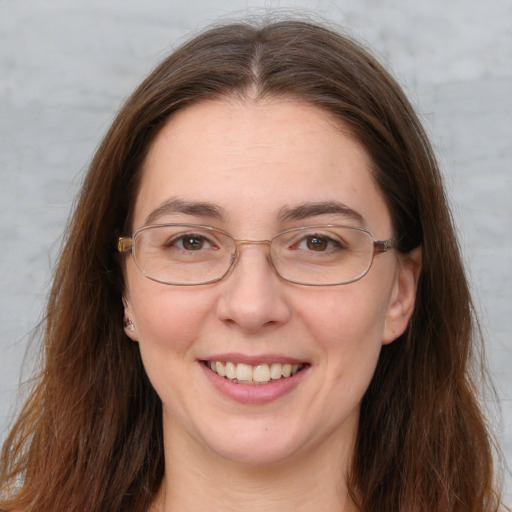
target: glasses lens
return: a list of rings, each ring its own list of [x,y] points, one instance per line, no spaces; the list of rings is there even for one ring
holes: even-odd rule
[[[272,258],[277,271],[284,279],[297,283],[317,285],[342,284],[357,280],[368,272],[373,258],[373,238],[367,231],[356,228],[333,226],[315,226],[289,230],[275,237],[272,243]]]
[[[198,284],[214,281],[221,278],[228,270],[235,247],[234,242],[228,235],[208,227],[175,224],[167,225],[152,226],[139,230],[135,235],[135,260],[138,267],[145,276],[158,282],[173,284]]]

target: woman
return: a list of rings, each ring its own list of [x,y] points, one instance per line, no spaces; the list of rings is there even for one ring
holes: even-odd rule
[[[90,166],[58,265],[47,311],[44,370],[3,448],[1,510],[106,511],[236,510],[496,511],[499,501],[493,481],[491,445],[469,372],[474,345],[473,310],[437,166],[426,137],[410,105],[393,79],[361,47],[332,31],[309,23],[290,21],[256,27],[244,24],[223,26],[199,35],[168,58],[142,83],[120,111]]]

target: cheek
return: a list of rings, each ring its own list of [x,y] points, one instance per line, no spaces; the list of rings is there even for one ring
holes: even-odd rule
[[[169,287],[144,279],[144,283],[132,283],[130,290],[130,303],[132,307],[137,338],[144,367],[149,379],[163,403],[164,409],[176,414],[186,406],[188,393],[197,393],[191,368],[196,367],[197,347],[203,337],[202,333],[208,321],[207,317],[212,308],[209,295],[188,289]],[[188,383],[184,392],[183,383]]]
[[[312,334],[327,368],[326,375],[331,385],[336,386],[343,382],[343,386],[365,387],[372,376],[380,353],[386,322],[387,304],[386,293],[368,293],[364,286],[359,286],[355,283],[332,292],[327,296],[312,298],[311,305],[302,311],[302,318],[307,322],[307,326]]]
[[[344,345],[358,346],[366,342],[381,343],[382,335],[384,329],[387,310],[387,300],[383,293],[366,293],[363,287],[354,286],[359,283],[353,283],[334,291],[327,296],[312,298],[310,308],[304,310],[303,316],[309,318],[309,324],[319,331],[319,341],[324,338],[326,343],[339,346],[340,342]]]
[[[213,307],[208,293],[198,293],[190,288],[169,287],[143,278],[139,279],[137,277],[129,283],[129,299],[136,328],[139,345],[143,354],[152,351],[185,352],[199,336],[206,317]]]

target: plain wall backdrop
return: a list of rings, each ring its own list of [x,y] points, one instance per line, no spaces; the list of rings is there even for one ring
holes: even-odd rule
[[[156,63],[189,36],[219,18],[230,19],[275,11],[316,15],[341,25],[348,33],[368,44],[404,87],[425,124],[442,167],[487,344],[487,354],[502,408],[501,422],[493,401],[489,420],[495,426],[508,464],[512,465],[512,193],[512,0],[431,0],[427,2],[391,0],[288,1],[240,0],[168,0],[92,0],[86,1],[0,0],[0,440],[4,438],[16,404],[16,392],[30,332],[38,323],[68,216],[88,162],[123,100]],[[512,503],[512,478],[506,474],[507,502]],[[29,378],[32,358],[28,358],[22,378]]]

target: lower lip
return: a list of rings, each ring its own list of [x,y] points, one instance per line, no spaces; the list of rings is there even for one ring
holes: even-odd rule
[[[281,379],[265,384],[259,384],[251,385],[235,383],[211,371],[205,364],[201,362],[201,366],[206,376],[212,385],[223,395],[237,402],[249,404],[263,404],[271,402],[291,392],[296,388],[306,375],[309,370],[309,366],[305,367],[294,375],[290,377]]]

